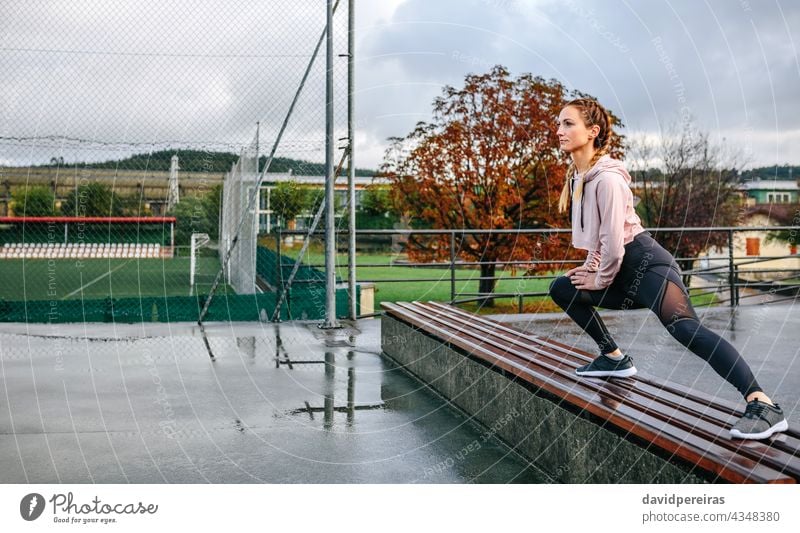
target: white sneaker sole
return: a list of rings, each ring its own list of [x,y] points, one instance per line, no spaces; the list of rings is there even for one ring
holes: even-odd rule
[[[731,438],[748,439],[763,439],[768,437],[777,432],[787,431],[788,427],[788,423],[785,419],[774,425],[767,430],[759,433],[742,433],[737,429],[734,428],[729,431]]]
[[[637,369],[634,367],[626,369],[617,371],[582,371],[576,370],[575,372],[578,376],[591,377],[620,377],[620,378],[633,376],[637,373]]]

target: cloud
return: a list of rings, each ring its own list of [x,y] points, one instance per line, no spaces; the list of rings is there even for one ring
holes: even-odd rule
[[[682,117],[693,117],[697,127],[721,138],[721,132],[742,131],[738,136],[726,135],[729,142],[746,138],[753,164],[800,163],[800,158],[791,144],[774,140],[800,127],[800,107],[795,96],[800,88],[800,70],[797,63],[798,7],[759,4],[757,12],[745,2],[732,6],[730,2],[594,2],[571,0],[560,2],[508,2],[505,9],[490,7],[491,2],[471,2],[462,10],[463,3],[410,0],[395,12],[394,24],[371,49],[382,51],[435,51],[441,55],[431,58],[409,54],[396,61],[401,81],[422,80],[431,84],[457,84],[467,71],[486,70],[494,63],[507,64],[515,74],[526,72],[559,79],[568,86],[593,94],[622,117],[629,131],[656,132]],[[392,104],[407,109],[424,108],[433,99],[429,91],[418,91],[405,97],[392,93]],[[413,125],[408,121],[402,134]]]
[[[431,103],[445,85],[459,85],[467,73],[488,71],[494,63],[508,66],[514,74],[532,72],[594,95],[621,116],[631,132],[655,133],[667,123],[691,114],[700,129],[738,143],[745,139],[754,165],[800,163],[793,139],[800,128],[800,65],[796,47],[800,45],[800,7],[793,3],[757,4],[747,2],[677,0],[664,3],[619,0],[600,3],[584,0],[397,0],[356,3],[356,157],[358,166],[378,167],[388,137],[405,135],[418,121],[430,119]],[[260,120],[263,146],[271,147],[324,23],[324,11],[318,1],[118,3],[57,1],[5,4],[0,17],[0,137],[68,136],[99,141],[147,142],[173,140],[200,147],[248,143]],[[324,156],[324,54],[312,70],[278,155],[319,160]],[[1,160],[20,162],[48,159],[58,147],[2,142],[0,148]],[[335,75],[336,136],[345,136],[346,59],[337,56]],[[346,52],[346,0],[342,0],[334,31],[337,55]],[[101,158],[110,154],[104,147],[85,144],[67,157]]]

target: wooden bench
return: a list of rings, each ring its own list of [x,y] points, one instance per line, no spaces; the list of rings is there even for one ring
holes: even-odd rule
[[[796,483],[800,478],[800,434],[793,428],[764,441],[732,440],[727,431],[742,413],[742,406],[711,398],[703,393],[640,373],[632,378],[620,379],[580,378],[573,373],[576,368],[589,362],[593,356],[552,340],[525,333],[508,326],[444,304],[414,302],[410,303],[381,303],[385,315],[431,337],[467,358],[528,387],[532,394],[558,400],[559,405],[577,413],[590,413],[596,423],[670,461],[676,461],[689,471],[701,470],[702,479],[711,481],[771,483]],[[429,378],[431,386],[436,389],[436,380]]]

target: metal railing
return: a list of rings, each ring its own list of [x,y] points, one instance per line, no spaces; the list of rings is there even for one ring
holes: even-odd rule
[[[553,234],[570,233],[571,229],[472,229],[395,229],[373,230],[356,230],[355,237],[370,235],[449,235],[449,260],[445,262],[421,262],[396,264],[368,263],[348,264],[348,275],[357,267],[379,267],[390,268],[399,266],[412,267],[445,268],[449,270],[450,292],[449,303],[453,305],[490,299],[516,299],[521,314],[525,298],[548,296],[547,291],[525,292],[457,293],[456,282],[489,279],[499,281],[512,279],[516,281],[535,279],[554,279],[561,274],[518,276],[511,278],[500,276],[457,277],[457,269],[491,264],[504,268],[511,265],[560,264],[565,265],[582,264],[584,260],[554,260],[460,261],[456,248],[456,236],[498,234]],[[760,281],[743,278],[741,267],[775,260],[795,258],[800,261],[800,254],[790,254],[775,256],[734,256],[734,237],[736,233],[759,231],[789,231],[793,234],[800,231],[800,226],[759,226],[755,227],[728,227],[646,228],[655,238],[659,233],[680,232],[685,233],[708,232],[725,232],[727,236],[728,257],[674,257],[678,262],[690,260],[706,259],[721,264],[681,271],[686,276],[703,275],[712,276],[720,282],[707,290],[696,288],[689,290],[692,296],[711,294],[718,295],[722,287],[727,286],[728,302],[731,307],[737,306],[742,299],[761,295],[755,294],[740,296],[741,288],[753,288],[767,290],[772,294],[798,292],[799,284],[790,284],[784,287],[774,285],[778,282],[800,277],[800,268],[760,269],[747,269],[746,274],[762,274],[767,273],[784,274],[768,281]],[[358,279],[362,283],[440,283],[443,279],[419,278],[398,278],[394,279]],[[310,236],[305,230],[284,230],[277,228],[273,235],[276,242],[277,257],[280,263],[282,239],[287,236]],[[293,283],[324,283],[325,279],[295,280]],[[356,319],[383,315],[382,311],[350,317]],[[279,274],[283,267],[292,267],[294,263],[277,264]],[[285,280],[280,279],[280,288],[291,292],[291,286],[285,287]],[[349,232],[339,231],[337,237],[350,237]],[[325,268],[324,264],[305,264],[310,267]],[[315,231],[311,236],[318,237],[323,233]],[[710,305],[715,302],[713,298],[709,303],[699,305]]]

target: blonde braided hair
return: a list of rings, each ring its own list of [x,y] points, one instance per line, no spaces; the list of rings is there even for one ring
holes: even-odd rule
[[[568,102],[564,107],[574,106],[580,113],[587,128],[596,125],[600,126],[600,131],[593,141],[593,146],[596,151],[589,163],[590,170],[602,156],[610,152],[613,133],[611,119],[605,108],[594,99],[586,98],[579,98]],[[566,212],[569,208],[570,194],[571,190],[570,183],[573,177],[578,172],[573,161],[567,169],[565,183],[559,201],[559,212]],[[573,202],[579,202],[582,194],[584,180],[580,179],[577,184],[574,193]]]

